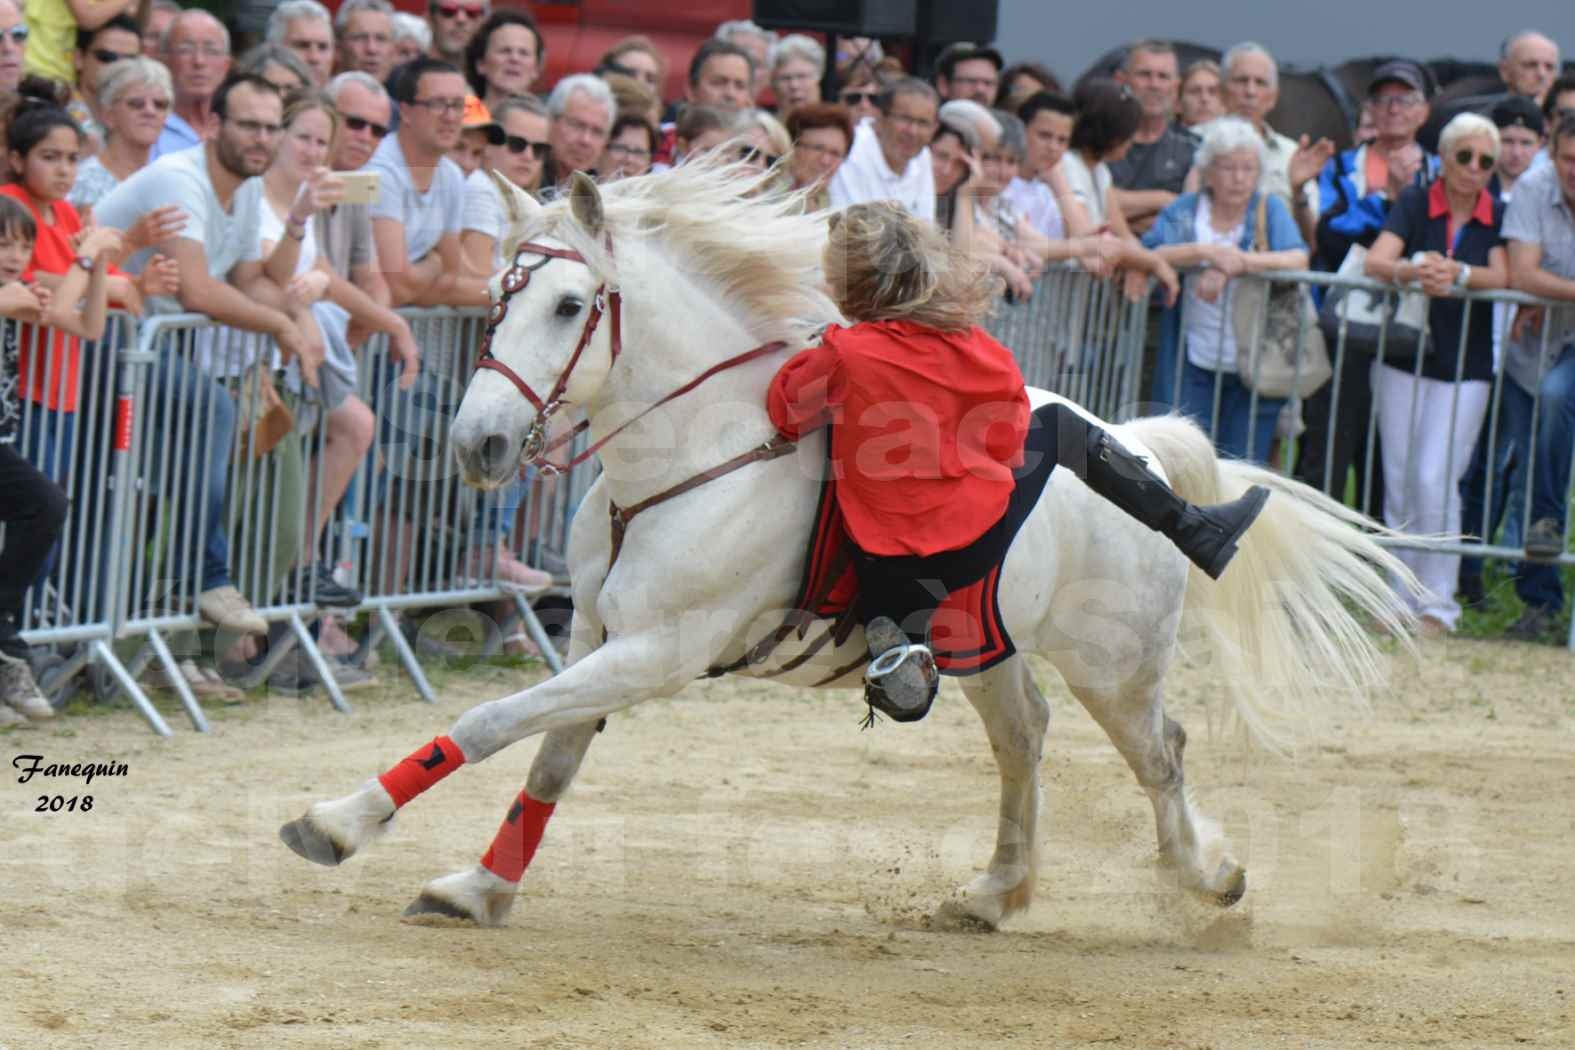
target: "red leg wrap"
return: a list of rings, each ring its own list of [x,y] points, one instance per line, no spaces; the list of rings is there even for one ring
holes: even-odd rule
[[[510,882],[518,882],[531,861],[542,839],[546,825],[555,807],[555,803],[543,803],[532,798],[523,790],[511,807],[488,850],[481,860],[482,865],[494,874]]]
[[[397,808],[402,807],[409,801],[461,766],[465,761],[465,755],[451,737],[440,736],[407,757],[379,777],[379,781],[392,798]]]

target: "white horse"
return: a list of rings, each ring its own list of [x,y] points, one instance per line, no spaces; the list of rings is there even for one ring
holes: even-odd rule
[[[562,401],[583,410],[605,470],[575,515],[569,547],[575,606],[568,664],[556,677],[464,713],[445,739],[475,763],[528,736],[546,733],[509,820],[534,807],[523,850],[525,864],[605,716],[643,701],[672,695],[711,668],[733,664],[779,625],[798,588],[825,455],[824,433],[810,435],[791,456],[758,460],[649,507],[629,522],[615,561],[610,518],[773,439],[763,395],[776,367],[838,314],[820,287],[825,223],[792,198],[741,195],[737,169],[699,164],[599,187],[578,176],[567,198],[544,207],[505,185],[514,223],[505,254],[515,265],[495,280],[491,351],[504,368],[475,373],[451,431],[468,482],[491,487],[515,478],[523,447],[539,459],[546,420]],[[1189,890],[1228,906],[1246,891],[1245,873],[1219,829],[1196,811],[1183,778],[1184,730],[1164,713],[1162,682],[1182,639],[1212,660],[1235,712],[1256,739],[1278,748],[1343,704],[1363,705],[1385,670],[1362,617],[1405,637],[1413,625],[1387,580],[1410,576],[1374,539],[1375,525],[1311,489],[1256,466],[1217,459],[1206,435],[1184,419],[1161,416],[1110,428],[1195,504],[1234,499],[1256,482],[1274,493],[1221,582],[1209,581],[1170,544],[1092,493],[1071,471],[1057,470],[1010,549],[1001,579],[1000,610],[1019,651],[1046,656],[1127,762],[1155,808],[1159,858]],[[960,683],[984,722],[1001,774],[998,841],[986,871],[944,905],[992,926],[1029,904],[1036,882],[1040,761],[1050,710],[1021,654]],[[386,826],[398,809],[385,776],[284,826],[280,837],[307,859],[332,864],[348,858]],[[509,914],[523,866],[517,857],[508,878],[482,863],[427,883],[410,912],[439,912],[497,926]],[[864,639],[858,631],[778,677],[786,683],[860,688]],[[819,628],[790,635],[764,662],[737,673],[774,674],[815,643]],[[688,384],[723,361],[777,339],[788,345]],[[396,766],[432,769],[443,757],[434,751]],[[1036,408],[1054,396],[1031,390]]]

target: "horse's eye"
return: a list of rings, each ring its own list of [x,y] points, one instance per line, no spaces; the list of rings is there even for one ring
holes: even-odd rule
[[[582,301],[574,298],[563,298],[557,306],[556,312],[557,316],[565,318],[575,317],[583,307]]]

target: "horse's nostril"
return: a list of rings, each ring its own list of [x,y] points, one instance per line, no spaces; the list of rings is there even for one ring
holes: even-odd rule
[[[481,462],[485,468],[490,469],[503,462],[509,456],[510,448],[507,438],[501,434],[494,434],[487,437],[482,443],[479,451]]]

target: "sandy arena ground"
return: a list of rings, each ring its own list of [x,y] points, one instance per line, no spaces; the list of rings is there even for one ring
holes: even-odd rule
[[[1151,1048],[1575,1046],[1575,738],[1575,662],[1561,649],[1453,641],[1398,671],[1396,687],[1372,719],[1348,720],[1293,762],[1251,758],[1208,731],[1204,678],[1184,670],[1173,678],[1170,709],[1192,732],[1186,768],[1204,811],[1224,822],[1250,872],[1247,898],[1228,913],[1180,897],[1155,874],[1151,808],[1102,733],[1040,666],[1056,712],[1046,760],[1045,850],[1035,909],[995,934],[932,928],[932,908],[986,861],[994,831],[996,771],[977,718],[951,685],[926,723],[858,732],[856,699],[735,680],[707,683],[614,718],[554,821],[505,930],[401,921],[400,912],[427,879],[472,863],[489,841],[535,750],[533,741],[452,777],[403,811],[391,836],[336,871],[307,865],[276,841],[276,828],[315,800],[337,796],[441,731],[466,707],[523,680],[519,670],[439,675],[444,701],[433,711],[404,686],[357,696],[349,718],[319,700],[276,699],[211,710],[215,732],[197,736],[169,709],[177,737],[159,742],[126,710],[0,735],[8,775],[0,799],[0,1048],[179,1048],[1076,1047],[1112,1045]],[[70,780],[17,785],[12,756],[29,752],[57,761],[123,760],[130,774],[93,783],[91,813],[35,813],[38,794],[88,794]]]

